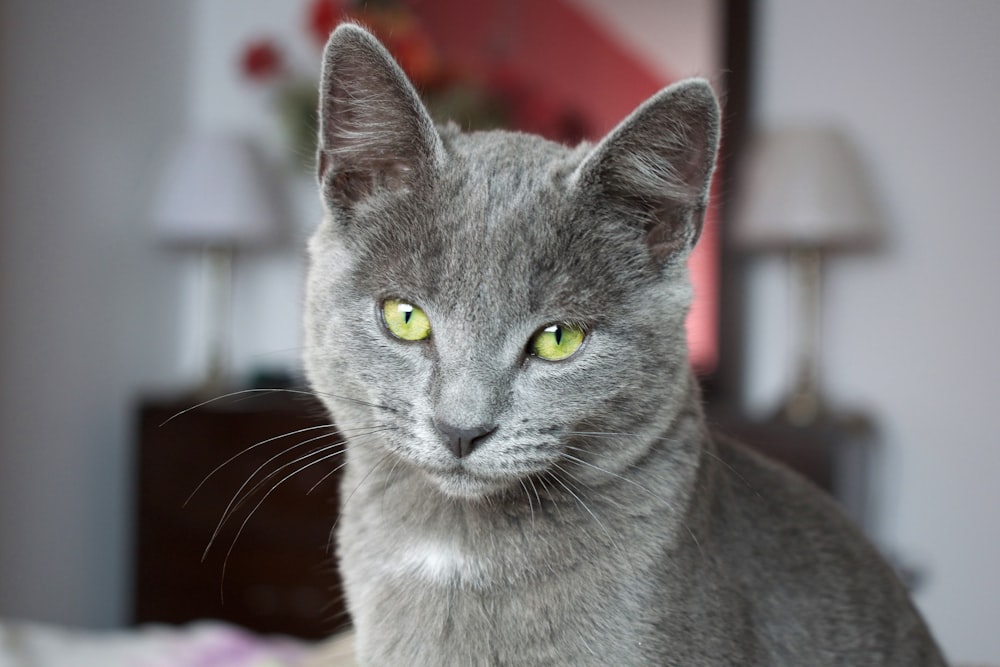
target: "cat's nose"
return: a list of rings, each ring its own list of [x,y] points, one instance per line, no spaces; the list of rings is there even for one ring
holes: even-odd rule
[[[492,433],[496,430],[496,425],[482,425],[469,428],[460,428],[447,423],[435,420],[435,425],[438,430],[445,438],[448,447],[456,457],[461,458],[467,456]]]

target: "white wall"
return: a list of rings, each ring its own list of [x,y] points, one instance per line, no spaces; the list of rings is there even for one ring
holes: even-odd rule
[[[178,267],[150,244],[144,223],[147,191],[156,156],[185,115],[189,10],[186,1],[137,3],[132,0],[89,0],[85,3],[50,0],[6,0],[0,4],[0,398],[0,614],[98,626],[126,621],[131,561],[130,477],[133,403],[140,388],[174,378]]]
[[[198,259],[168,252],[156,245],[147,225],[150,195],[170,145],[192,128],[246,131],[256,138],[279,175],[278,162],[286,160],[271,96],[240,79],[239,58],[249,39],[271,35],[290,49],[306,74],[318,74],[318,50],[310,48],[303,31],[305,0],[277,5],[269,0],[138,2],[130,0],[6,0],[0,4],[0,476],[0,614],[87,626],[113,626],[129,621],[132,570],[132,474],[136,401],[144,392],[193,387],[205,364],[203,288]],[[320,214],[310,174],[285,179],[290,243],[275,252],[237,256],[232,353],[234,372],[241,375],[256,367],[297,368],[299,354],[304,235]]]
[[[1000,100],[996,71],[1000,58],[1000,3],[989,1],[866,0],[765,0],[760,4],[756,95],[760,121],[770,125],[803,120],[832,120],[843,125],[856,139],[886,206],[889,241],[885,252],[875,256],[834,259],[829,265],[825,305],[824,383],[837,405],[870,408],[882,431],[884,450],[879,473],[877,533],[883,545],[926,572],[926,580],[917,598],[951,660],[1000,662],[1000,521],[996,513],[1000,505],[1000,412],[996,407],[1000,376],[1000,290],[997,168],[1000,140],[996,115]],[[773,262],[760,267],[752,282],[749,394],[753,405],[764,410],[776,402],[787,378],[784,272]]]
[[[275,90],[247,80],[241,73],[238,60],[249,43],[262,38],[273,40],[298,76],[319,80],[321,50],[305,33],[307,0],[285,0],[279,4],[271,0],[198,0],[193,5],[192,59],[197,64],[189,73],[190,94],[187,123],[196,128],[245,132],[258,144],[270,164],[272,174],[281,180],[281,190],[286,196],[286,243],[261,253],[237,258],[234,294],[232,365],[236,374],[244,375],[256,368],[300,369],[301,328],[305,259],[305,241],[322,214],[313,173],[297,165],[287,146],[276,108]]]
[[[305,0],[280,4],[268,0],[139,2],[131,0],[4,0],[0,5],[0,429],[0,615],[88,626],[115,626],[129,621],[132,568],[132,482],[136,402],[144,392],[193,387],[204,367],[202,277],[197,258],[170,253],[157,246],[148,228],[150,194],[171,144],[191,128],[240,130],[253,134],[273,163],[284,160],[271,97],[240,80],[239,57],[249,39],[271,35],[291,48],[306,73],[318,65],[318,51],[310,51],[303,30]],[[276,252],[238,256],[233,314],[233,367],[241,375],[255,367],[298,367],[304,235],[320,213],[310,174],[302,174],[285,182],[290,243]]]

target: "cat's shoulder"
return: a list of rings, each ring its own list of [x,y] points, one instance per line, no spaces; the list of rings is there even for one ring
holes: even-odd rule
[[[726,435],[714,434],[704,464],[716,467],[713,476],[718,489],[713,509],[714,518],[736,542],[752,546],[760,553],[767,552],[773,544],[785,550],[790,540],[813,553],[842,554],[845,560],[877,560],[868,542],[830,494],[787,466]],[[786,557],[783,552],[772,557]]]

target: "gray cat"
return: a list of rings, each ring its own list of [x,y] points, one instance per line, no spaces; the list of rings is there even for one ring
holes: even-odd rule
[[[349,25],[335,30],[326,49],[322,81],[319,177],[326,216],[310,243],[306,364],[310,381],[348,440],[338,540],[340,564],[362,664],[391,666],[564,665],[942,665],[942,656],[893,572],[826,497],[789,471],[707,431],[687,358],[684,323],[691,296],[685,261],[700,232],[719,135],[719,108],[709,85],[697,79],[670,86],[643,104],[596,146],[564,147],[533,136],[508,132],[462,133],[453,126],[436,129],[414,90],[386,50],[363,29]]]

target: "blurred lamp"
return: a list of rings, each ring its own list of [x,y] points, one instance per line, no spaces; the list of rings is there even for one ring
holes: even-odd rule
[[[224,387],[227,373],[229,333],[228,326],[231,304],[233,255],[236,249],[264,246],[277,240],[279,219],[274,194],[274,185],[249,140],[241,136],[222,133],[190,135],[180,143],[169,157],[154,195],[152,210],[153,229],[157,238],[168,247],[197,250],[203,254],[211,277],[207,296],[208,350],[208,367],[201,391],[206,394],[218,394]]]
[[[827,412],[818,384],[818,366],[820,339],[821,264],[825,256],[840,252],[855,252],[874,249],[881,241],[880,217],[870,181],[854,147],[843,133],[832,127],[787,127],[763,132],[753,138],[748,149],[741,176],[741,195],[735,215],[734,241],[747,251],[788,253],[791,266],[791,278],[799,294],[798,356],[794,388],[783,404],[779,416],[794,424],[803,425],[818,422]]]

